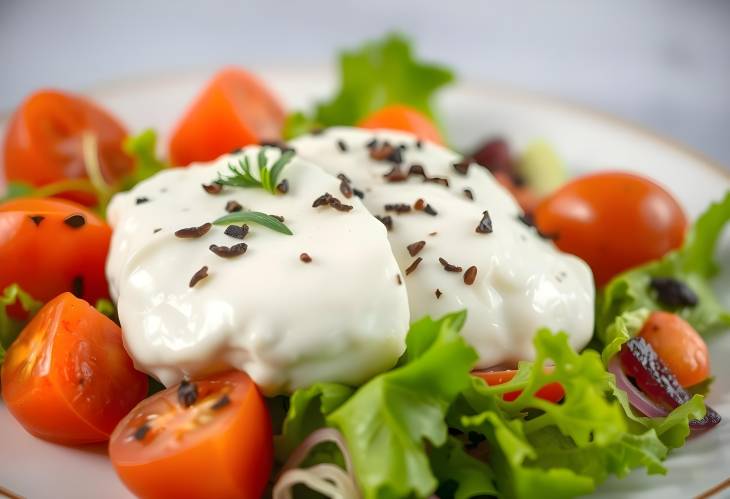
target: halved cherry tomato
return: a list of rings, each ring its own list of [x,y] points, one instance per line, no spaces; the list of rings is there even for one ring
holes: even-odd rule
[[[241,372],[230,372],[166,389],[145,400],[130,412],[118,426],[110,439],[109,454],[117,472],[127,487],[138,497],[149,499],[162,498],[261,498],[272,467],[273,441],[270,419],[264,400],[249,377]]]
[[[187,165],[196,161],[210,161],[237,148],[266,141],[280,140],[285,118],[285,111],[276,97],[252,74],[236,68],[227,68],[216,74],[182,117],[172,135],[170,146],[170,159],[174,165]]]
[[[618,172],[604,172],[578,178],[568,183],[543,201],[535,210],[535,223],[542,232],[557,235],[556,245],[562,250],[578,256],[587,262],[593,271],[598,286],[602,286],[618,273],[633,267],[662,257],[668,252],[681,246],[687,229],[687,220],[679,203],[664,189],[650,180],[633,174]]]
[[[106,441],[117,423],[146,395],[148,385],[147,376],[135,370],[122,342],[121,330],[116,324],[87,303],[65,292],[45,305],[25,328],[8,350],[2,369],[2,396],[9,410],[28,432],[43,439],[65,444],[80,444]]]
[[[66,179],[85,178],[87,174],[82,152],[82,136],[87,133],[95,136],[101,172],[107,182],[112,183],[130,173],[134,167],[134,162],[122,149],[122,143],[128,134],[125,128],[107,111],[84,97],[55,90],[41,90],[29,96],[14,113],[7,128],[3,151],[6,179],[12,181],[22,181],[36,186],[40,186]],[[86,204],[92,204],[96,201],[92,195],[79,193],[72,198]]]
[[[512,380],[518,371],[516,370],[505,370],[501,371],[475,371],[471,374],[482,379],[490,386],[499,385]],[[564,389],[560,383],[556,382],[546,385],[538,390],[535,395],[540,398],[547,401],[556,403],[562,400],[565,395]],[[516,399],[522,392],[520,391],[505,393],[502,399],[509,402]]]
[[[412,133],[421,139],[430,141],[443,146],[444,141],[438,129],[430,119],[422,113],[414,109],[404,105],[389,105],[373,113],[366,117],[357,124],[358,127],[368,129],[386,129],[403,131]]]
[[[24,198],[11,200],[0,205],[0,289],[16,282],[35,299],[45,302],[65,291],[70,291],[93,304],[97,299],[109,296],[104,269],[111,236],[111,228],[98,217],[78,204],[58,199],[39,199]]]
[[[708,378],[710,374],[710,362],[708,348],[703,339],[691,325],[679,316],[669,312],[655,311],[648,318],[639,333],[651,346],[662,361],[672,372],[683,387],[688,387],[701,382]]]

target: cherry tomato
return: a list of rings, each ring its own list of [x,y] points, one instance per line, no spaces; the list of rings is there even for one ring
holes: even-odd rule
[[[499,385],[507,382],[514,378],[518,371],[516,370],[505,370],[501,371],[475,371],[471,374],[482,379],[490,386]],[[564,398],[565,394],[563,386],[556,382],[547,385],[541,388],[536,392],[536,396],[547,401],[556,403],[560,401]],[[516,399],[522,392],[520,391],[505,393],[502,399],[509,402]]]
[[[36,186],[40,186],[66,179],[85,178],[87,174],[82,152],[82,135],[92,133],[96,140],[101,172],[107,182],[112,183],[129,174],[134,168],[133,160],[122,149],[122,143],[128,134],[126,130],[110,113],[84,97],[55,90],[43,90],[30,95],[11,117],[6,133],[3,152],[6,179],[12,181],[22,181]],[[96,201],[92,195],[79,193],[72,198],[89,205]]]
[[[587,262],[593,271],[598,286],[602,286],[619,273],[639,265],[662,257],[668,252],[681,246],[687,229],[687,220],[681,206],[666,190],[648,179],[633,174],[618,172],[604,172],[578,178],[570,182],[540,203],[535,212],[535,221],[541,232],[557,236],[556,244],[561,250],[578,256]]]
[[[237,68],[227,68],[216,74],[182,117],[175,129],[170,142],[170,159],[174,165],[186,165],[198,161],[210,161],[237,148],[266,141],[280,140],[285,118],[285,111],[274,95],[253,75]]]
[[[116,324],[87,303],[65,292],[46,304],[28,324],[8,350],[2,369],[2,396],[9,410],[28,432],[43,439],[65,444],[80,444],[106,441],[117,423],[146,395],[148,385],[147,376],[133,369],[132,361],[123,347],[121,331]]]
[[[58,199],[39,199],[23,198],[11,200],[0,205],[0,290],[13,283],[17,283],[35,299],[45,302],[68,290],[94,304],[97,299],[109,296],[104,268],[111,237],[111,229],[98,217],[78,204]]]
[[[383,108],[371,114],[358,123],[357,126],[361,128],[372,129],[388,129],[409,132],[421,139],[426,140],[443,145],[444,141],[438,129],[430,119],[422,113],[405,105],[391,105]]]
[[[683,387],[688,387],[701,382],[708,378],[710,374],[710,364],[708,348],[703,339],[692,326],[678,315],[662,311],[656,311],[651,314],[639,333],[652,347],[661,360],[672,372]]]
[[[166,389],[143,401],[127,415],[114,432],[110,440],[109,454],[117,472],[128,488],[139,497],[148,499],[163,498],[258,498],[262,495],[271,471],[273,451],[273,438],[270,420],[264,400],[249,377],[241,372],[230,372]]]

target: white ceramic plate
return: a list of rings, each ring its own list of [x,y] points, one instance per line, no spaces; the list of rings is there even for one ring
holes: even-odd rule
[[[481,85],[461,84],[446,92],[440,105],[451,141],[458,147],[468,147],[490,134],[502,134],[519,150],[534,138],[544,138],[556,147],[575,173],[614,168],[636,171],[659,181],[678,197],[693,218],[712,201],[718,199],[730,188],[730,175],[700,156],[645,131],[612,118],[562,103],[507,89]],[[111,499],[129,497],[106,458],[104,447],[85,449],[60,447],[31,437],[14,421],[0,401],[0,486],[28,498],[100,498]],[[682,498],[694,496],[730,478],[730,361],[730,334],[713,338],[710,343],[714,374],[718,377],[708,401],[725,417],[720,426],[674,453],[666,463],[670,473],[663,477],[647,477],[642,470],[623,480],[611,480],[599,489],[596,496],[631,498],[653,497]],[[164,141],[171,125],[211,73],[202,71],[123,82],[99,88],[88,93],[110,109],[135,131],[151,126],[160,131]],[[291,107],[302,107],[328,92],[334,82],[329,70],[263,69],[257,72]],[[723,296],[730,298],[730,279],[720,278],[725,283]],[[723,253],[730,255],[730,245],[726,242]],[[724,258],[726,268],[730,268],[730,258]],[[6,124],[0,119],[0,134]]]

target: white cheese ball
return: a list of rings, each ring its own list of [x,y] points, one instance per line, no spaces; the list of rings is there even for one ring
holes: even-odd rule
[[[393,366],[402,353],[409,320],[408,298],[383,225],[373,217],[357,198],[345,199],[338,191],[340,180],[297,156],[286,166],[281,177],[289,182],[288,193],[274,195],[260,188],[224,187],[220,194],[208,194],[201,186],[215,180],[218,172],[227,174],[227,165],[246,155],[251,159],[257,177],[256,159],[259,147],[250,147],[235,155],[225,156],[212,163],[166,170],[137,185],[131,192],[115,195],[107,214],[114,231],[106,270],[113,296],[117,301],[125,344],[137,367],[169,386],[188,376],[194,377],[231,368],[247,372],[266,394],[286,393],[322,380],[356,385]],[[213,226],[203,237],[184,239],[174,236],[177,230],[214,221],[225,214],[227,201],[237,201],[244,209],[282,216],[294,235],[285,235],[260,225],[249,223],[250,231],[243,241],[225,234],[226,226]],[[328,206],[312,208],[313,201],[326,192],[353,208],[345,213]],[[246,253],[226,259],[209,250],[211,244],[228,247],[243,242],[248,245]],[[209,276],[190,287],[190,279],[204,266]],[[269,164],[281,155],[278,149],[266,148]],[[312,259],[307,263],[300,257],[304,252]]]

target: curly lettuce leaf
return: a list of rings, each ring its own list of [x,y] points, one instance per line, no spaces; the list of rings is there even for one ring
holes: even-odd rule
[[[604,336],[605,346],[601,352],[601,356],[604,363],[607,366],[612,357],[618,353],[621,349],[622,345],[637,335],[650,314],[649,310],[644,307],[639,309],[625,312],[615,318],[613,322],[606,328]]]
[[[391,34],[380,40],[367,43],[354,50],[341,52],[339,59],[340,89],[331,99],[318,103],[311,115],[299,112],[290,116],[285,127],[285,138],[292,138],[297,135],[318,127],[354,125],[373,112],[389,104],[403,104],[411,107],[434,119],[435,115],[432,106],[432,99],[437,90],[453,81],[454,77],[450,70],[442,66],[421,62],[415,58],[408,40],[398,34]]]
[[[446,443],[442,446],[432,449],[429,455],[432,470],[439,482],[439,487],[435,495],[441,499],[468,499],[473,497],[490,496],[498,495],[494,480],[494,473],[487,463],[472,456],[466,451],[462,442],[453,437],[449,437]]]
[[[435,321],[427,317],[415,324],[416,338],[409,334],[408,345],[418,345],[417,354],[408,356],[406,363],[397,368],[376,377],[362,387],[346,402],[326,418],[328,424],[339,429],[346,439],[364,498],[427,496],[436,489],[437,481],[430,468],[424,440],[436,447],[442,446],[447,440],[446,412],[453,401],[471,382],[470,372],[477,360],[476,352],[461,338],[458,332],[465,319],[465,312],[458,312]]]
[[[0,366],[3,363],[6,350],[18,336],[23,328],[36,312],[41,308],[43,304],[33,298],[26,292],[22,290],[18,284],[13,284],[5,288],[0,298]],[[8,312],[9,307],[19,306],[27,315],[27,320],[21,320],[11,317]]]
[[[608,283],[599,297],[597,305],[596,324],[598,337],[604,344],[609,343],[608,328],[622,314],[643,308],[649,310],[668,310],[659,300],[649,286],[652,277],[671,277],[683,282],[696,293],[699,299],[698,305],[694,307],[683,307],[671,311],[677,313],[690,323],[702,335],[719,328],[730,326],[730,313],[719,302],[710,284],[710,279],[718,273],[718,266],[714,256],[717,242],[723,229],[730,219],[730,192],[722,200],[712,204],[697,220],[687,236],[684,245],[679,249],[668,254],[660,260],[630,270],[614,278]]]

